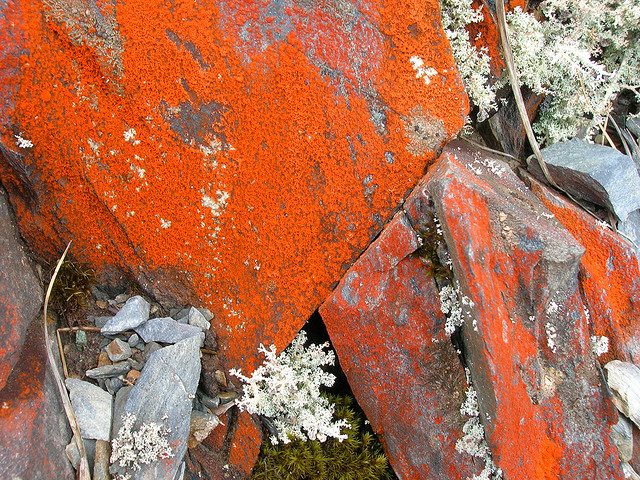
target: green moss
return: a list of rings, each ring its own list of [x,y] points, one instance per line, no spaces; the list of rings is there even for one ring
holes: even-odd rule
[[[252,475],[252,480],[383,480],[395,478],[381,445],[369,427],[365,423],[364,416],[356,413],[357,406],[350,396],[336,396],[328,395],[329,401],[335,405],[335,415],[337,419],[346,419],[350,426],[342,432],[348,436],[341,442],[335,439],[329,439],[325,442],[313,441],[302,442],[298,440],[285,444],[273,444],[267,440],[263,446],[260,456]]]
[[[450,267],[441,261],[442,250],[444,247],[444,240],[436,222],[436,216],[430,212],[429,219],[425,224],[421,225],[417,232],[422,244],[420,248],[413,254],[423,259],[426,266],[428,275],[439,281],[446,279],[450,281],[453,279],[453,273]]]

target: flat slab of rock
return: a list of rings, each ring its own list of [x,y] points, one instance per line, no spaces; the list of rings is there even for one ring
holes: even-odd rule
[[[383,437],[386,452],[393,468],[400,478],[448,479],[472,477],[478,471],[470,456],[457,452],[455,446],[464,422],[460,410],[466,386],[463,368],[449,338],[444,332],[444,317],[440,309],[438,290],[421,259],[410,255],[420,246],[417,235],[404,213],[395,216],[382,233],[348,271],[335,290],[319,310],[352,390],[375,431]]]
[[[150,307],[149,303],[140,296],[134,296],[128,300],[115,316],[108,321],[101,329],[101,334],[115,334],[134,329],[148,320]]]
[[[120,429],[124,415],[131,414],[135,416],[133,431],[144,424],[156,423],[168,431],[167,440],[172,449],[172,457],[162,458],[149,464],[140,464],[141,470],[131,471],[132,479],[145,479],[172,480],[179,468],[187,448],[187,441],[189,436],[192,405],[199,379],[201,366],[200,361],[200,339],[195,335],[178,343],[160,349],[151,354],[137,382],[131,389],[121,407],[117,408],[114,413],[113,435],[115,439]],[[124,472],[121,467],[114,465],[111,470],[112,474]]]
[[[555,182],[577,199],[582,199],[597,205],[605,207],[614,213],[621,221],[625,221],[630,213],[640,208],[640,177],[632,159],[615,149],[577,139],[573,139],[565,142],[559,142],[543,149],[542,154],[551,175]],[[531,165],[533,174],[542,179],[537,162],[533,161]]]
[[[68,378],[65,382],[68,389],[73,408],[79,423],[81,433],[83,438],[109,441],[110,437],[112,414],[112,405],[113,399],[112,395],[95,385],[88,382],[72,378]]]
[[[204,334],[201,328],[192,325],[179,323],[169,317],[164,318],[155,318],[148,321],[135,329],[145,343],[153,342],[168,343],[173,344],[194,336],[199,337],[202,346],[204,339]]]
[[[86,376],[93,379],[104,379],[118,376],[127,373],[132,367],[130,363],[126,361],[122,361],[115,364],[107,365],[88,370],[86,373]]]

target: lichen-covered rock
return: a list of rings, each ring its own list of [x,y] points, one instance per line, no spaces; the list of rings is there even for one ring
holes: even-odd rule
[[[332,294],[319,310],[353,392],[375,431],[380,434],[391,465],[400,478],[450,479],[471,477],[477,472],[471,457],[456,451],[455,444],[460,437],[464,421],[460,412],[466,385],[463,369],[451,342],[444,331],[444,317],[441,311],[437,289],[420,258],[411,255],[420,245],[417,235],[404,214],[399,213],[346,274]]]
[[[600,360],[605,363],[614,359],[631,362],[640,365],[640,324],[637,320],[640,316],[640,271],[634,248],[603,224],[584,211],[575,207],[566,200],[544,187],[534,179],[528,176],[527,181],[532,191],[564,226],[586,249],[580,263],[580,286],[590,318],[591,335],[598,337],[605,336],[609,339],[609,351],[601,356]]]
[[[3,388],[12,369],[18,360],[28,326],[41,308],[43,294],[39,282],[19,241],[19,235],[12,219],[12,213],[4,190],[0,185],[0,361],[0,390]]]
[[[578,289],[578,266],[584,249],[525,186],[502,161],[455,141],[448,146],[439,162],[433,166],[405,204],[405,209],[414,226],[421,223],[420,206],[431,203],[437,214],[461,290],[472,305],[473,321],[466,321],[462,329],[465,356],[478,397],[482,421],[495,462],[507,478],[558,478],[569,479],[600,478],[624,478],[616,450],[610,439],[611,423],[616,422],[612,405],[607,399],[591,345],[587,320]]]

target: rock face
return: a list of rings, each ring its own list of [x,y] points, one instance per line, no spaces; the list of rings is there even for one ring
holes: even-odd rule
[[[18,241],[18,235],[12,222],[4,189],[0,189],[0,478],[73,478],[73,470],[64,456],[64,448],[71,437],[54,382],[47,370],[41,323],[36,317],[41,307],[42,291],[30,263]],[[54,437],[49,433],[53,431],[58,432]]]
[[[473,477],[476,469],[470,456],[457,453],[455,446],[464,422],[460,411],[466,385],[463,369],[452,344],[444,331],[444,321],[434,280],[427,275],[425,266],[419,257],[410,255],[421,245],[405,214],[399,213],[346,274],[332,295],[319,310],[355,396],[365,411],[375,431],[381,435],[388,456],[397,475],[404,479],[417,478],[444,479]]]
[[[591,347],[589,333],[577,283],[578,264],[585,250],[550,213],[503,162],[454,141],[404,205],[415,225],[420,219],[412,205],[433,202],[462,292],[472,304],[473,322],[465,322],[462,333],[468,365],[478,396],[481,414],[495,462],[508,478],[623,478],[616,452],[609,439],[611,427],[607,421],[612,414],[610,402],[605,401],[601,379]]]
[[[202,1],[174,5],[163,0],[128,0],[117,3],[68,0],[38,3],[20,0],[2,7],[3,21],[12,28],[2,29],[2,110],[0,177],[18,214],[22,234],[32,248],[47,258],[56,258],[69,239],[73,239],[72,255],[108,273],[112,268],[125,269],[158,298],[209,306],[228,366],[251,369],[258,360],[256,350],[260,342],[284,348],[346,270],[389,219],[407,191],[412,188],[443,143],[462,127],[468,105],[438,18],[438,0],[415,5],[400,2]],[[414,70],[413,56],[438,73],[427,78]]]
[[[602,361],[607,362],[614,359],[632,362],[640,366],[640,326],[637,321],[640,316],[640,271],[634,248],[604,225],[585,212],[575,208],[568,202],[544,187],[530,177],[527,181],[531,189],[562,224],[586,248],[580,264],[580,284],[586,306],[590,314],[590,333],[595,336],[606,336],[609,340],[609,351],[601,357]]]
[[[592,348],[590,324],[578,287],[580,262],[586,250],[504,163],[460,142],[453,142],[404,203],[404,213],[399,213],[346,275],[320,310],[351,387],[375,429],[381,434],[389,458],[399,478],[466,478],[479,473],[478,463],[454,448],[464,436],[460,411],[465,385],[463,368],[445,331],[437,289],[428,275],[429,262],[410,255],[418,246],[415,232],[421,232],[424,242],[434,242],[431,232],[440,230],[457,280],[464,321],[455,338],[477,396],[481,421],[493,460],[507,478],[625,478],[610,431],[618,416],[609,398]]]
[[[15,365],[20,354],[28,326],[42,306],[43,292],[18,239],[19,235],[12,221],[12,217],[5,191],[0,186],[0,253],[0,319],[0,390],[4,387],[10,372]]]
[[[68,378],[65,382],[68,389],[73,408],[78,421],[82,437],[86,439],[92,439],[109,441],[112,415],[112,397],[109,393],[97,386],[84,381],[72,378]]]

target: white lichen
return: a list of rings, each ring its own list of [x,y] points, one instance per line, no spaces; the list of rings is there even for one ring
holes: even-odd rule
[[[416,73],[416,78],[422,78],[427,86],[431,83],[431,77],[439,73],[432,67],[426,67],[423,60],[415,55],[410,58],[410,62],[413,68]]]
[[[475,304],[461,292],[460,288],[456,283],[455,287],[450,285],[445,286],[439,292],[440,306],[442,313],[446,315],[445,330],[446,335],[452,335],[456,329],[464,324],[465,318],[472,319],[469,311]],[[477,331],[477,322],[473,319],[472,325]]]
[[[470,384],[466,393],[466,398],[461,406],[460,411],[462,415],[471,417],[465,423],[463,427],[464,436],[456,441],[456,450],[461,453],[465,453],[484,461],[484,468],[478,475],[474,475],[471,480],[497,480],[502,479],[502,471],[494,464],[492,453],[486,441],[484,427],[480,420],[480,413],[477,392]]]
[[[20,148],[32,148],[33,146],[33,142],[24,138],[19,134],[14,136],[16,139],[16,145]]]
[[[591,343],[591,347],[593,351],[598,357],[608,352],[609,350],[609,338],[605,336],[591,336],[590,339]]]
[[[148,465],[159,459],[167,459],[174,455],[166,437],[171,431],[154,422],[140,424],[137,429],[133,428],[137,417],[131,413],[126,413],[122,418],[122,425],[117,436],[112,442],[112,451],[110,462],[128,470],[127,474],[123,474],[120,478],[127,478],[128,472],[140,470],[142,464]]]
[[[348,437],[340,432],[347,424],[346,420],[333,421],[334,408],[320,392],[321,387],[334,385],[335,376],[323,370],[324,365],[333,365],[335,358],[333,351],[325,351],[329,343],[321,345],[312,344],[305,348],[306,335],[303,331],[298,334],[289,347],[278,355],[273,345],[268,349],[261,345],[259,351],[265,355],[265,362],[248,377],[243,375],[240,370],[230,369],[230,374],[244,381],[243,396],[236,402],[239,408],[252,414],[258,414],[270,419],[277,430],[277,435],[271,437],[272,443],[289,443],[292,439],[324,441],[331,436],[341,441]]]

